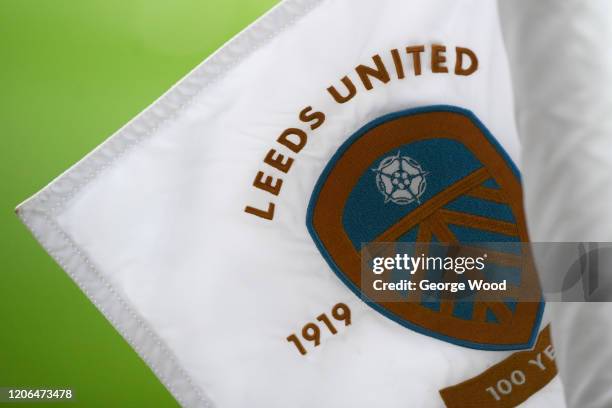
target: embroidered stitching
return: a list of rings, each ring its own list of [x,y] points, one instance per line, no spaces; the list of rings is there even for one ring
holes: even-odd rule
[[[206,88],[216,83],[249,56],[321,4],[325,0],[285,0],[257,20],[205,60],[147,108],[107,139],[98,147],[39,192],[18,207],[17,214],[43,247],[70,276],[87,296],[134,349],[182,406],[191,405],[185,396],[188,392],[178,390],[176,384],[184,380],[198,399],[197,405],[209,408],[215,406],[197,386],[162,341],[134,311],[95,267],[88,258],[53,219],[80,190],[94,180],[106,169],[114,165],[118,159],[146,138],[151,137],[165,124],[174,119]],[[33,225],[33,216],[45,221],[71,250],[70,256],[64,256],[54,249],[44,240],[53,233],[42,231]],[[97,297],[108,293],[112,295],[117,300],[122,312],[127,312],[131,321],[137,325],[136,329],[127,328],[126,322],[120,323],[115,313],[109,310]],[[104,289],[96,294],[92,284],[85,282],[71,270],[82,265],[86,267],[89,274],[102,283]],[[146,350],[146,342],[133,338],[138,329],[142,329],[147,337],[154,342],[157,350]],[[155,352],[161,352],[170,364],[164,371],[154,361]],[[179,375],[172,381],[165,372],[171,374],[176,370]],[[75,258],[79,259],[79,263],[71,269],[69,262]]]

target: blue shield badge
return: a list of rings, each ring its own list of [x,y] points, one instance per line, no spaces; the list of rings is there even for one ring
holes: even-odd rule
[[[448,243],[477,242],[529,242],[522,203],[522,190],[518,171],[503,149],[473,113],[460,108],[448,106],[434,106],[404,111],[384,116],[366,125],[349,138],[334,155],[319,178],[310,201],[307,218],[308,228],[319,250],[339,278],[362,298],[360,250],[363,242],[444,242]],[[543,308],[536,271],[532,262],[517,261],[509,267],[515,283],[538,288],[538,301],[518,302],[512,299],[496,302],[454,303],[450,301],[430,302],[366,302],[385,316],[410,329],[442,340],[467,347],[490,350],[524,349],[532,346],[537,333]]]

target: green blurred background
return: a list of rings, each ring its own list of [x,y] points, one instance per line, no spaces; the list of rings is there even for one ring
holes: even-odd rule
[[[15,206],[37,191],[95,147],[154,100],[207,56],[275,4],[273,0],[0,0],[0,133],[1,137],[0,234],[0,387],[71,387],[78,401],[65,405],[93,407],[154,407],[177,406],[176,402],[148,368],[70,279],[35,241],[14,214]]]

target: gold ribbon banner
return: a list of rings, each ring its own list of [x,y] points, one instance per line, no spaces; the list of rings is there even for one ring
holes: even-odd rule
[[[514,353],[499,363],[494,365],[479,375],[463,382],[440,390],[442,398],[448,408],[479,408],[483,407],[498,408],[510,408],[515,407],[526,400],[541,389],[557,375],[557,369],[554,357],[554,349],[551,342],[550,325],[540,332],[535,347],[531,350]]]

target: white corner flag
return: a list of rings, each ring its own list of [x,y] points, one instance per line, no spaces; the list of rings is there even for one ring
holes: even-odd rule
[[[532,302],[451,301],[420,293],[409,302],[383,301],[362,295],[361,244],[373,242],[412,243],[502,242],[515,245],[529,240],[523,209],[511,81],[495,2],[435,0],[422,1],[286,0],[234,38],[99,147],[18,208],[18,214],[39,241],[146,362],[183,407],[515,407],[565,406],[551,341],[548,311],[539,297]],[[497,260],[505,260],[513,285],[534,281],[532,271],[517,266],[509,254],[497,254]]]

